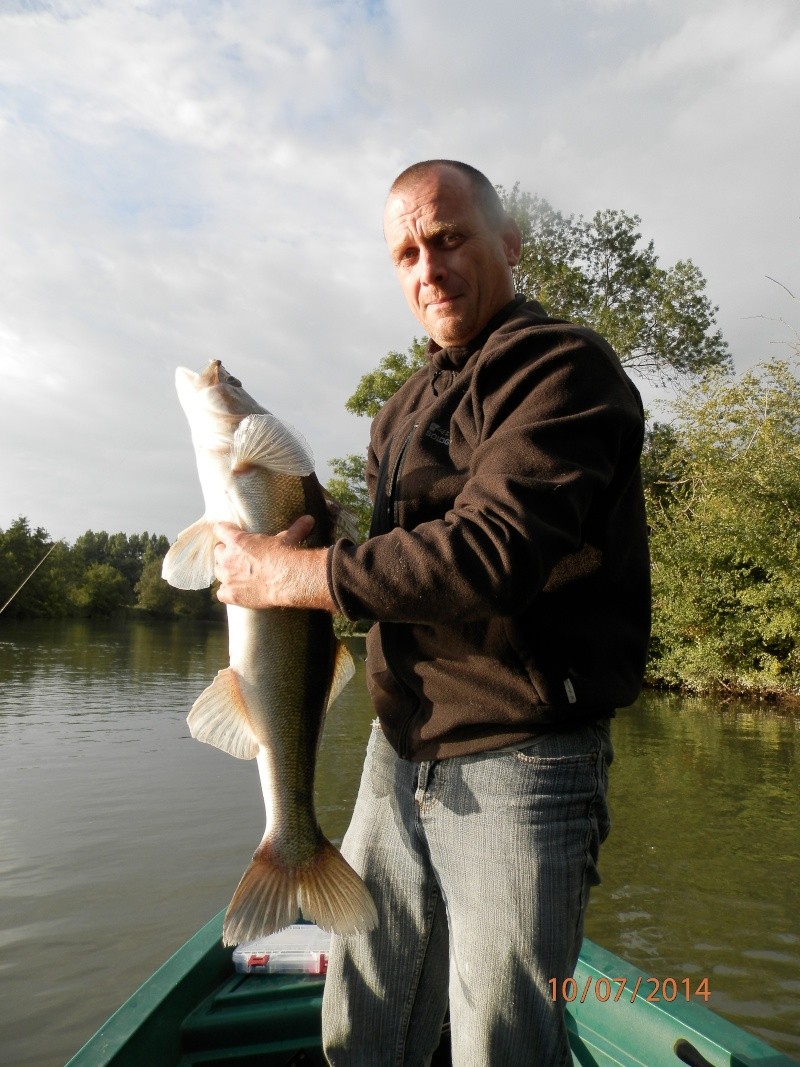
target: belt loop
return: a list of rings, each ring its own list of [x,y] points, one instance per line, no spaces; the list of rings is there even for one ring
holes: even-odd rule
[[[428,776],[431,765],[428,761],[419,763],[417,778],[417,786],[414,797],[415,802],[419,805],[423,803],[425,791],[427,787]]]

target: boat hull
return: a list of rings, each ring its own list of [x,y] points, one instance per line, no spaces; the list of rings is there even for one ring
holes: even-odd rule
[[[221,946],[222,912],[196,934],[134,993],[71,1060],[65,1067],[245,1067],[325,1067],[321,1049],[320,1016],[324,978],[310,975],[263,975],[235,973],[231,950]],[[658,994],[640,970],[587,939],[583,946],[573,985],[569,986],[568,1026],[575,1065],[591,1067],[676,1067],[680,1062],[719,1067],[791,1067],[795,1062],[694,1001],[654,999]],[[446,1031],[433,1065],[450,1063]]]

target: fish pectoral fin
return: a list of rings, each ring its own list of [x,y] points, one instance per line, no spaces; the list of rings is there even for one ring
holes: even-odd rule
[[[274,472],[299,477],[307,476],[314,471],[314,461],[310,447],[300,433],[273,415],[266,413],[249,415],[239,425],[234,434],[231,458],[233,471],[251,466],[259,466]]]
[[[327,699],[326,710],[330,708],[333,703],[343,690],[355,673],[355,665],[351,654],[346,646],[338,641],[332,676]]]
[[[228,667],[218,673],[214,680],[196,700],[187,718],[192,737],[205,743],[210,744],[240,759],[253,759],[258,753],[260,744],[252,728],[238,677],[232,668]]]
[[[214,580],[214,549],[216,541],[211,524],[206,518],[202,518],[181,532],[166,554],[162,566],[162,576],[168,583],[177,588],[194,590],[208,588]]]

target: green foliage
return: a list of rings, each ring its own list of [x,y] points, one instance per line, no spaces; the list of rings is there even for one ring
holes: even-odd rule
[[[688,390],[674,405],[676,418],[671,437],[661,436],[660,469],[678,476],[651,479],[648,489],[653,554],[654,628],[649,671],[650,681],[701,691],[724,689],[765,693],[800,691],[800,382],[792,363],[776,360],[748,372],[737,380],[718,374]]]
[[[169,546],[168,539],[163,535],[151,535],[147,532],[129,535],[120,532],[109,535],[106,531],[95,532],[88,530],[78,537],[73,547],[75,562],[84,567],[101,562],[107,563],[116,569],[123,575],[132,591],[141,574],[146,554],[154,553],[163,558]]]
[[[355,414],[368,416],[373,419],[382,406],[411,375],[415,371],[424,365],[427,340],[414,338],[409,348],[405,354],[391,350],[380,362],[375,370],[362,377],[356,390],[346,403],[346,408]]]
[[[136,586],[136,608],[148,614],[162,618],[182,617],[187,618],[215,618],[224,616],[225,608],[218,600],[212,589],[196,590],[183,590],[177,589],[167,583],[160,574],[164,552],[157,555],[152,552],[145,560],[140,578]]]
[[[91,563],[84,573],[81,582],[69,590],[69,599],[81,615],[92,616],[107,616],[128,605],[132,599],[132,592],[124,575],[109,563]]]
[[[346,457],[333,459],[329,462],[334,473],[326,487],[331,496],[350,512],[355,521],[359,541],[365,541],[368,535],[371,522],[372,506],[366,486],[365,473],[366,460],[364,455],[351,454]],[[337,616],[334,620],[334,628],[338,638],[346,637],[361,633],[367,628],[367,624]]]
[[[141,610],[158,617],[169,617],[174,614],[175,598],[177,591],[164,580],[161,575],[161,561],[157,559],[152,559],[144,565],[141,577],[136,585],[137,605]]]
[[[327,490],[335,499],[355,517],[360,541],[365,540],[369,531],[371,520],[372,506],[366,486],[365,473],[366,461],[363,455],[351,454],[346,457],[329,460],[334,475],[327,484]]]
[[[593,328],[609,340],[627,369],[648,380],[661,381],[696,377],[716,368],[730,368],[730,357],[716,322],[716,310],[705,295],[706,280],[691,260],[681,260],[669,268],[660,267],[652,241],[642,244],[639,217],[617,210],[600,210],[590,219],[563,215],[541,198],[521,191],[517,183],[510,192],[498,188],[507,211],[514,216],[523,234],[523,253],[514,273],[517,291],[540,301],[550,314]]]
[[[667,504],[685,483],[685,469],[678,443],[675,427],[669,423],[654,422],[646,428],[641,461],[642,479],[645,490],[652,501],[661,504]]]
[[[132,608],[163,617],[213,618],[224,614],[224,609],[211,590],[193,591],[175,590],[160,578],[161,563],[170,543],[164,535],[109,533],[86,530],[71,547],[63,542],[54,543],[43,528],[32,529],[27,519],[20,516],[6,531],[0,530],[0,607],[13,596],[0,620],[24,617],[105,616]],[[53,549],[38,569],[30,575],[49,550]],[[29,579],[17,595],[12,595],[30,574]]]
[[[105,531],[87,530],[77,538],[72,549],[73,571],[80,577],[70,595],[71,603],[84,614],[103,615],[137,604],[137,589],[146,563],[156,558],[160,562],[169,547],[168,539],[163,535],[144,533],[127,535],[121,532],[109,534]],[[109,566],[122,578],[122,584],[105,571],[102,579],[92,570],[95,565]]]
[[[3,614],[9,618],[28,616],[42,617],[57,613],[57,606],[64,598],[64,570],[66,546],[59,543],[55,548],[49,534],[42,528],[31,529],[28,519],[20,516],[4,531],[0,530],[0,608],[13,596]],[[15,595],[15,591],[24,582],[23,588]],[[49,554],[48,559],[40,563]]]

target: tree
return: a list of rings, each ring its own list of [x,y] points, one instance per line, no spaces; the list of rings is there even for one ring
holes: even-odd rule
[[[641,460],[642,479],[645,490],[653,501],[663,504],[669,503],[685,483],[685,466],[678,443],[678,437],[674,426],[670,423],[656,421],[646,427]]]
[[[0,608],[13,596],[3,613],[6,618],[15,618],[28,615],[38,617],[63,614],[67,612],[66,583],[68,564],[68,547],[61,543],[55,544],[47,531],[40,527],[32,529],[27,518],[20,516],[4,531],[0,530]],[[14,595],[24,581],[24,586]]]
[[[161,576],[163,559],[169,545],[165,537],[162,542],[150,543],[145,553],[141,575],[135,587],[137,609],[151,615],[163,618],[185,617],[190,618],[218,618],[224,615],[225,609],[212,590],[182,590],[169,585]]]
[[[81,582],[70,590],[70,598],[80,613],[89,616],[107,616],[129,605],[132,598],[132,592],[124,575],[108,563],[92,563],[85,572]]]
[[[540,301],[550,314],[593,328],[609,340],[628,370],[647,380],[661,382],[697,377],[719,368],[730,370],[731,362],[725,341],[716,325],[716,309],[705,296],[706,280],[691,260],[681,260],[666,269],[659,265],[652,240],[643,245],[639,228],[641,217],[616,210],[600,210],[588,221],[581,216],[564,216],[544,200],[520,191],[517,183],[510,192],[498,188],[506,210],[516,218],[523,235],[523,253],[514,273],[517,290]]]
[[[419,339],[415,337],[405,354],[391,350],[380,362],[375,370],[362,377],[354,393],[346,402],[346,408],[354,414],[375,417],[382,406],[415,371],[424,365],[428,338]]]
[[[372,507],[366,485],[365,474],[366,461],[364,455],[351,454],[346,457],[330,460],[333,476],[327,484],[328,492],[355,517],[360,539],[365,540],[370,529]]]
[[[778,322],[786,331],[790,336],[774,343],[779,343],[788,346],[796,356],[800,357],[800,330],[781,316],[778,320],[771,320]],[[779,286],[794,301],[800,303],[800,297],[780,281],[767,275],[768,280]],[[766,316],[758,316],[763,318]]]
[[[157,559],[151,559],[144,565],[141,576],[135,590],[137,598],[136,603],[137,608],[149,614],[164,618],[173,616],[175,612],[175,603],[177,590],[168,584],[161,576],[161,561]]]
[[[775,359],[734,380],[720,373],[691,388],[674,403],[673,441],[660,458],[660,468],[680,472],[665,495],[648,488],[653,566],[654,627],[648,678],[653,682],[700,691],[718,689],[764,693],[800,692],[800,383],[795,364]]]
[[[154,553],[163,557],[169,546],[167,538],[163,535],[151,535],[146,531],[140,534],[127,535],[121,531],[110,535],[105,531],[96,532],[88,530],[78,537],[73,547],[73,553],[78,567],[83,571],[93,563],[105,563],[115,568],[126,580],[132,593],[141,576],[147,554]]]

